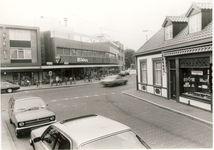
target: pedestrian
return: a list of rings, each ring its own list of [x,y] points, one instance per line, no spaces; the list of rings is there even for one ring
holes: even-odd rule
[[[56,77],[56,86],[57,86],[59,81],[59,77],[57,75]]]
[[[87,78],[88,77],[84,76],[84,84],[86,82]]]
[[[53,83],[53,78],[50,78],[50,84],[52,87]]]
[[[63,86],[62,85],[62,77],[59,77],[59,85]]]
[[[67,85],[68,77],[64,77],[66,78],[64,80],[66,85]]]
[[[76,83],[76,79],[74,75],[73,80],[75,85]]]
[[[38,80],[34,81],[36,82],[37,87],[39,87],[39,81]]]
[[[72,83],[72,79],[73,81],[72,77],[72,75],[69,79],[71,85]]]

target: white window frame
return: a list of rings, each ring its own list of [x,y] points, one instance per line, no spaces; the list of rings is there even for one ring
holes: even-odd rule
[[[9,29],[9,39],[12,40],[27,41],[31,41],[31,39],[30,30],[26,30],[14,29]]]
[[[193,33],[198,32],[202,30],[202,13],[198,13],[198,14],[193,15],[189,17],[189,22],[188,20],[189,28],[189,33]]]
[[[154,78],[153,76],[154,81],[154,85],[161,86],[162,84],[162,62],[158,60],[154,60],[153,62],[154,70]],[[160,68],[156,68],[157,64],[160,64]],[[156,79],[159,78],[160,78],[160,81]],[[157,73],[160,72],[160,74]],[[160,77],[157,76],[160,75]]]
[[[170,26],[166,26],[165,29],[165,40],[168,40],[173,38],[173,33],[172,35],[173,30],[172,32],[173,26],[174,25],[168,25]]]
[[[31,49],[21,48],[12,48],[14,49],[10,49],[10,59],[15,60],[13,59],[32,59],[32,53]],[[16,52],[16,54],[17,58],[13,58],[12,55],[11,51],[12,53],[12,51]],[[21,56],[20,58],[19,52],[23,52],[23,58]],[[30,55],[27,54],[28,51],[30,54]],[[30,56],[31,57],[26,57],[29,56]]]
[[[141,82],[145,84],[147,83],[147,61],[145,60],[140,62],[140,66],[141,68],[140,67],[141,71]],[[142,67],[145,66],[145,68]],[[143,73],[144,71],[145,73]],[[145,76],[143,75],[145,74]]]

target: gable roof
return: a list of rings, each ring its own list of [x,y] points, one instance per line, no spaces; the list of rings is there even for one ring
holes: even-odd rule
[[[212,22],[211,21],[202,31],[198,32],[189,34],[188,31],[188,26],[184,28],[181,32],[172,39],[170,40],[164,40],[164,28],[162,28],[151,38],[142,46],[135,52],[135,55],[140,55],[138,54],[157,52],[162,51],[163,49],[167,50],[167,47],[171,46],[175,46],[179,47],[181,43],[182,44],[194,41],[203,40],[203,39],[212,38]],[[212,39],[211,40],[212,42]]]
[[[188,22],[188,18],[187,18],[183,16],[166,16],[166,17],[163,24],[162,23],[162,27],[166,27],[165,26],[168,21],[173,22]]]
[[[193,9],[202,10],[208,9],[212,9],[212,5],[214,4],[210,3],[199,3],[193,2],[191,6],[187,12],[186,15],[187,18],[191,13]]]

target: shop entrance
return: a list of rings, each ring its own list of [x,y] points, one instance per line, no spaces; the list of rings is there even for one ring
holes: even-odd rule
[[[171,99],[176,100],[176,71],[174,70],[170,70],[170,83],[171,95]]]

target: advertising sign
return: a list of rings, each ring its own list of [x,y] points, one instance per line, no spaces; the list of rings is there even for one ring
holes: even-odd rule
[[[191,74],[194,75],[203,75],[203,71],[191,71]]]
[[[88,59],[82,58],[77,58],[77,62],[88,62]]]

